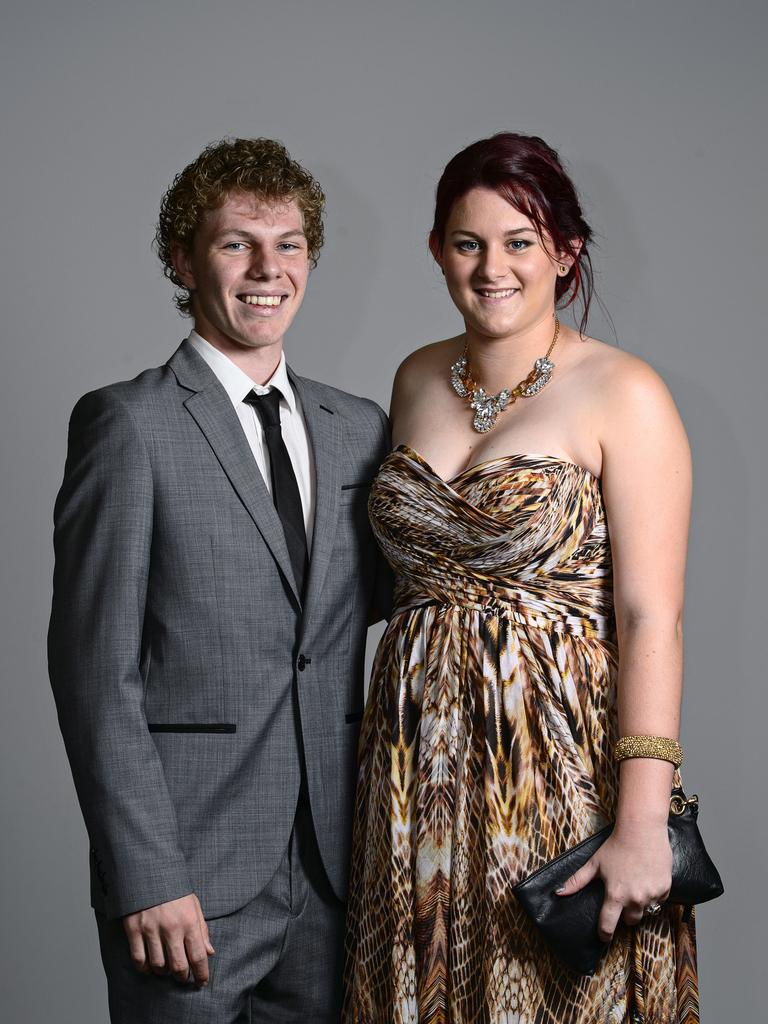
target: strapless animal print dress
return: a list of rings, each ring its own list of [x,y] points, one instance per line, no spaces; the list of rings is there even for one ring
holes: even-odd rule
[[[594,977],[574,975],[552,958],[511,893],[516,882],[605,825],[614,816],[618,777],[611,750],[617,738],[616,690],[617,651],[613,616],[611,555],[599,480],[578,465],[545,455],[510,455],[487,461],[445,482],[413,449],[400,445],[385,461],[370,493],[370,516],[377,538],[397,575],[396,608],[378,648],[361,734],[349,911],[344,1021],[348,1024],[616,1024],[638,1020],[653,1024],[695,1024],[699,1021],[694,925],[674,906],[632,928],[621,926]]]

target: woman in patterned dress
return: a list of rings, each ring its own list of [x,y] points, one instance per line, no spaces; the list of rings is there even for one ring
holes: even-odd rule
[[[683,426],[665,384],[644,361],[583,335],[591,294],[590,231],[558,155],[537,137],[503,134],[474,144],[451,159],[439,183],[430,247],[465,326],[460,336],[419,348],[398,369],[392,398],[393,449],[372,487],[369,509],[376,535],[397,576],[395,610],[379,646],[361,736],[347,952],[346,1024],[602,1024],[628,1021],[693,1024],[699,1020],[693,922],[670,904],[652,917],[644,909],[668,895],[672,863],[666,825],[674,769],[666,761],[638,758],[616,765],[612,749],[620,734],[677,737],[681,694],[683,582],[691,487],[690,455]],[[564,899],[599,875],[606,885],[598,932],[611,943],[594,977],[575,975],[554,960],[512,895],[514,883],[614,819],[616,829],[590,862],[567,883]],[[558,325],[554,311],[580,297],[585,305],[580,332]]]

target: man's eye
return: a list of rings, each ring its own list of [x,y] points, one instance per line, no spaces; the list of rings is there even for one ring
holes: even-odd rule
[[[239,242],[231,242],[224,245],[224,248],[227,250],[239,252],[244,250],[245,246],[245,243]]]
[[[297,243],[284,242],[277,247],[282,251],[297,251],[301,248]]]

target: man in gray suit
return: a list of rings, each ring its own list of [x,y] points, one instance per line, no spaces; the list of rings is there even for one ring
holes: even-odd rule
[[[62,730],[91,844],[91,891],[108,982],[111,1020],[123,1024],[335,1020],[338,1013],[355,755],[363,700],[365,627],[387,608],[389,585],[369,528],[366,508],[369,485],[388,448],[387,418],[375,403],[297,376],[284,362],[283,343],[322,243],[323,192],[309,174],[275,141],[235,139],[209,147],[177,177],[163,200],[156,241],[166,274],[178,286],[177,306],[194,317],[194,329],[165,365],[84,396],[71,417],[67,463],[55,513],[56,566],[49,643],[50,672]]]

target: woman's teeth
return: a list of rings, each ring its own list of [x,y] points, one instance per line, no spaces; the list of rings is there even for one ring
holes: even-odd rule
[[[478,290],[480,295],[487,298],[505,298],[510,297],[517,292],[517,289],[512,289],[500,290],[496,291],[486,290]]]

